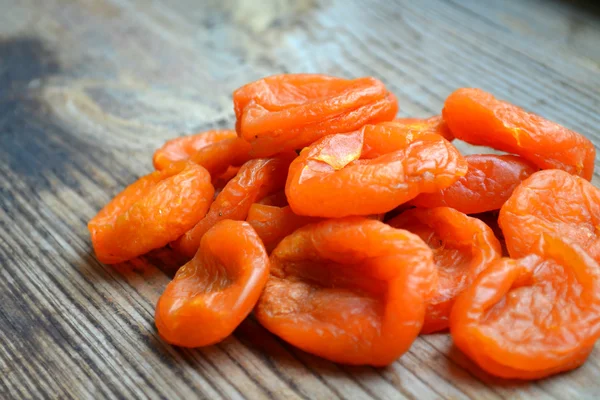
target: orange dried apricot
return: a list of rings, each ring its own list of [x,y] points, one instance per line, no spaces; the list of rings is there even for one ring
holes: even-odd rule
[[[249,150],[250,152],[250,145],[242,139],[235,137],[219,141],[206,146],[199,150],[190,157],[190,161],[199,164],[208,170],[211,174],[211,176],[215,177],[225,172],[230,166],[240,166],[250,159]]]
[[[600,190],[584,179],[560,170],[545,170],[537,172],[524,181],[515,190],[512,195],[502,208],[499,215],[499,223],[505,237],[507,247],[511,257],[521,257],[530,253],[541,233],[556,234],[565,239],[569,239],[577,243],[591,255],[596,261],[600,262]]]
[[[600,267],[580,246],[543,233],[541,237],[532,249],[532,254],[518,260],[502,259],[491,264],[456,300],[451,314],[450,323],[451,334],[455,344],[482,368],[491,374],[505,378],[536,379],[575,368],[583,363],[600,335]]]
[[[219,222],[204,235],[201,241],[200,250],[191,261],[180,268],[161,296],[156,307],[155,322],[160,336],[169,343],[180,346],[189,347],[205,346],[219,342],[231,334],[253,309],[269,276],[269,259],[260,239],[248,222],[225,220]]]
[[[437,267],[439,278],[435,296],[429,301],[421,334],[425,334],[447,329],[450,312],[456,296],[468,287],[475,278],[493,261],[501,257],[501,246],[491,229],[483,222],[476,218],[470,217],[454,209],[446,207],[427,209],[414,209],[406,211],[387,223],[393,227],[407,230],[417,235],[422,239],[432,248],[435,263]]]
[[[363,130],[345,134],[329,135],[317,141],[302,151],[298,158],[291,164],[286,185],[286,194],[290,205],[295,214],[324,217],[340,217],[352,215],[367,215],[384,213],[412,199],[422,192],[433,192],[449,186],[466,173],[467,165],[465,160],[451,143],[436,134],[427,134],[413,140],[395,141],[396,135],[390,135],[389,140],[370,142],[368,131],[375,129],[367,125]],[[367,159],[360,159],[364,143],[372,154],[382,154],[375,158]],[[385,132],[394,128],[385,127]],[[340,198],[345,201],[340,205]],[[386,148],[389,152],[383,153]]]
[[[542,169],[561,169],[590,180],[594,171],[595,151],[594,145],[584,136],[534,114],[527,112],[516,106],[497,99],[490,94],[479,89],[463,88],[455,91],[444,102],[443,117],[455,137],[475,145],[482,145],[519,155]]]
[[[163,246],[185,233],[204,217],[212,201],[214,192],[209,173],[203,167],[190,163],[176,163],[161,171],[156,171],[139,179],[119,194],[100,211],[88,224],[95,252],[99,261],[110,264],[126,261]]]
[[[236,138],[237,134],[232,130],[213,130],[192,135],[175,138],[166,142],[162,147],[155,151],[153,158],[154,167],[158,170],[166,169],[171,163],[180,161],[187,160],[199,150],[211,144],[228,139]]]
[[[473,214],[500,209],[518,185],[526,178],[538,170],[520,157],[511,155],[500,155],[485,154],[465,156],[468,166],[467,174],[450,186],[437,192],[420,194],[410,203],[418,207],[431,207],[448,206],[467,214]]]
[[[424,119],[416,118],[398,118],[391,122],[402,126],[410,132],[415,131],[439,134],[449,141],[452,141],[454,138],[448,126],[441,115],[439,115]]]
[[[379,80],[369,77],[351,80],[316,74],[286,74],[268,77],[248,84],[235,91],[233,95],[235,113],[237,118],[236,129],[239,135],[252,145],[252,155],[261,157],[273,155],[280,152],[300,149],[328,134],[354,131],[366,124],[392,120],[397,113],[398,107],[396,99]]]
[[[251,205],[261,198],[280,190],[284,187],[287,175],[288,167],[295,154],[288,153],[272,158],[251,160],[244,164],[236,176],[229,181],[211,205],[209,210],[205,217],[201,220],[191,229],[174,242],[172,243],[172,247],[182,254],[191,257],[196,253],[203,235],[220,220],[228,219],[237,220],[245,220]]]
[[[436,271],[431,250],[420,238],[406,231],[393,228],[379,221],[356,217],[330,220],[304,226],[282,240],[271,255],[271,275],[255,310],[259,322],[270,331],[284,340],[306,351],[336,362],[380,366],[390,364],[408,349],[420,331],[425,313],[426,302],[436,285]]]
[[[281,240],[299,228],[309,223],[318,221],[317,218],[295,215],[289,206],[281,207],[255,203],[250,207],[246,221],[251,224],[263,242],[269,254]]]

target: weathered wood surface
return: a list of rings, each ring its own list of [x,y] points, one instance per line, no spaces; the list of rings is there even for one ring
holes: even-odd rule
[[[352,77],[371,75],[381,78],[399,97],[402,115],[427,116],[438,112],[446,95],[459,86],[478,86],[584,133],[598,144],[600,140],[600,12],[595,5],[556,0],[506,1],[422,1],[268,0],[235,0],[152,2],[144,0],[0,0],[0,398],[264,398],[379,399],[402,398],[596,398],[600,393],[600,352],[595,350],[586,365],[576,371],[535,383],[500,382],[485,375],[454,348],[447,334],[418,338],[409,353],[387,369],[359,368],[334,365],[281,343],[249,318],[227,341],[207,349],[185,350],[169,347],[158,338],[153,323],[154,305],[170,274],[142,261],[112,268],[98,263],[91,254],[86,221],[128,183],[151,170],[151,151],[166,139],[184,133],[234,124],[230,93],[241,84],[272,73],[309,71]]]

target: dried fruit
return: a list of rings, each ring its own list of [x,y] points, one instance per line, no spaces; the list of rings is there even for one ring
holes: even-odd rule
[[[236,138],[237,134],[232,130],[213,130],[192,135],[175,138],[166,142],[162,147],[155,151],[153,158],[154,167],[158,170],[166,169],[171,163],[181,161],[187,160],[201,149],[211,144],[228,139]]]
[[[528,112],[516,106],[495,98],[490,94],[479,89],[462,88],[455,91],[444,102],[443,117],[455,137],[475,145],[482,145],[520,155],[542,169],[561,169],[590,180],[594,170],[595,149],[592,143],[585,137],[560,125]]]
[[[205,234],[201,241],[200,250],[193,259],[179,269],[174,278],[160,298],[156,308],[155,320],[160,336],[168,342],[179,346],[190,347],[206,346],[220,341],[231,334],[253,309],[267,281],[269,272],[269,259],[260,239],[247,222],[225,220],[218,223]]]
[[[269,254],[274,249],[281,240],[299,228],[307,224],[318,221],[317,218],[295,215],[289,206],[281,207],[255,203],[250,208],[247,219],[262,240]]]
[[[177,251],[189,257],[193,256],[199,247],[202,236],[219,221],[226,219],[239,220],[245,220],[250,206],[258,200],[283,188],[286,180],[288,167],[295,154],[288,153],[275,158],[250,160],[242,166],[236,177],[229,181],[212,204],[206,216],[191,229],[171,244]]]
[[[208,172],[202,167],[191,163],[177,163],[161,171],[156,171],[139,179],[119,194],[96,215],[88,224],[95,252],[99,261],[110,264],[126,261],[152,250],[162,247],[187,231],[205,216],[213,197],[214,192]]]
[[[499,217],[499,223],[504,234],[508,250],[512,257],[522,257],[530,253],[541,233],[556,234],[562,238],[571,240],[578,244],[590,254],[596,261],[600,262],[600,240],[599,236],[600,218],[600,191],[586,180],[559,170],[545,170],[533,174],[520,185],[501,209]]]
[[[472,214],[495,210],[499,210],[522,180],[523,180],[538,170],[520,157],[509,155],[473,155],[464,157],[468,164],[468,172],[452,185],[437,192],[420,194],[410,203],[418,207],[433,207],[448,206],[467,214]]]
[[[299,157],[291,164],[286,185],[286,194],[290,205],[295,214],[324,217],[341,217],[351,215],[367,215],[384,213],[412,199],[422,192],[433,192],[449,186],[466,173],[467,163],[454,146],[440,136],[433,134],[426,134],[412,141],[406,140],[401,143],[395,139],[403,135],[389,135],[389,140],[368,141],[373,136],[366,132],[376,129],[368,126],[362,131],[326,136],[302,151]],[[364,143],[372,154],[383,154],[371,159],[360,159]],[[395,128],[384,127],[386,132]],[[342,207],[340,199],[345,199]],[[389,152],[383,153],[386,148]]]
[[[382,222],[356,217],[307,224],[280,242],[271,255],[271,275],[255,311],[258,321],[269,330],[288,342],[304,350],[336,362],[380,366],[389,364],[407,350],[420,331],[425,312],[426,302],[436,284],[436,272],[431,250],[422,240],[409,232],[392,228]]]
[[[402,126],[410,132],[423,132],[439,134],[449,141],[452,141],[454,138],[448,126],[440,114],[426,119],[412,118],[397,118],[392,122]]]
[[[229,167],[234,166],[240,166],[250,159],[249,151],[251,146],[245,141],[239,138],[235,137],[216,142],[206,146],[199,150],[189,158],[191,161],[203,166],[211,173],[211,176],[215,177],[226,172]]]
[[[480,274],[473,284],[457,298],[451,314],[450,325],[452,337],[457,346],[487,372],[502,378],[535,379],[575,368],[583,363],[600,335],[600,267],[584,250],[557,237],[544,234],[531,250],[536,253],[517,260],[509,259],[498,260]]]
[[[396,99],[379,80],[370,77],[351,80],[316,74],[288,74],[268,77],[246,85],[235,91],[233,96],[235,113],[237,118],[236,129],[242,138],[251,143],[253,156],[270,156],[280,152],[300,149],[328,134],[354,131],[366,124],[392,120],[397,113],[398,107]]]
[[[387,223],[393,227],[407,230],[417,235],[422,239],[432,248],[435,263],[437,267],[439,279],[435,295],[430,301],[428,306],[423,327],[421,333],[431,333],[448,328],[448,320],[455,297],[469,286],[474,279],[493,261],[501,257],[501,246],[491,229],[483,222],[476,218],[470,217],[454,209],[446,207],[427,209],[414,209],[406,211]]]

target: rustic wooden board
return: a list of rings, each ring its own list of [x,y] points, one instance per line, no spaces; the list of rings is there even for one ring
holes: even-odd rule
[[[230,93],[241,84],[269,74],[285,72],[321,72],[350,77],[369,75],[380,77],[399,97],[402,115],[426,116],[439,112],[444,97],[460,86],[479,86],[600,141],[600,10],[592,4],[556,0],[506,1],[425,1],[266,0],[157,1],[135,0],[0,0],[0,398],[286,398],[349,398],[354,399],[429,398],[593,398],[600,394],[600,352],[596,350],[584,367],[570,373],[535,383],[500,382],[482,373],[454,348],[448,335],[433,335],[417,339],[410,352],[386,369],[338,366],[302,352],[274,338],[250,318],[225,342],[207,349],[185,350],[169,347],[158,338],[153,323],[154,304],[173,271],[154,267],[151,259],[110,268],[93,258],[85,222],[127,184],[151,170],[151,151],[168,138],[200,130],[234,125]]]

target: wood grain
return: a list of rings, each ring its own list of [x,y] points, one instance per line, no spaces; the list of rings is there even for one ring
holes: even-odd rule
[[[425,116],[438,113],[445,97],[457,86],[478,86],[585,134],[598,144],[600,140],[600,13],[597,6],[567,1],[492,1],[426,0],[418,2],[318,0],[223,0],[159,2],[140,0],[0,0],[0,345],[0,398],[198,398],[371,399],[416,398],[422,399],[593,398],[600,392],[600,352],[596,350],[582,369],[535,383],[499,382],[480,371],[455,348],[446,334],[420,337],[409,352],[390,367],[381,369],[338,366],[294,349],[267,333],[251,317],[225,342],[207,349],[185,350],[168,346],[159,339],[153,324],[154,305],[173,270],[157,267],[163,253],[111,268],[97,262],[92,255],[86,223],[115,193],[151,169],[151,151],[169,138],[194,131],[234,126],[230,93],[240,85],[263,76],[283,72],[320,72],[349,77],[373,75],[382,79],[399,97],[402,116]]]

